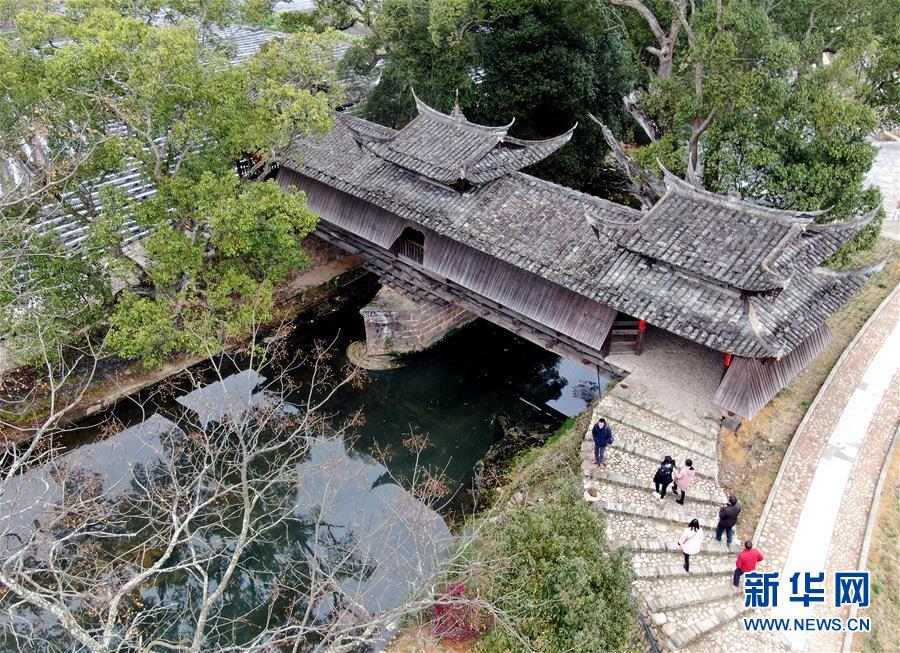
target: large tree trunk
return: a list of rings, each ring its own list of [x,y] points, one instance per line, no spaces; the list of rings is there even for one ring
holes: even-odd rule
[[[657,141],[661,135],[661,131],[655,122],[640,109],[638,105],[642,94],[641,90],[635,90],[628,95],[623,97],[623,102],[627,112],[632,116],[652,142]]]

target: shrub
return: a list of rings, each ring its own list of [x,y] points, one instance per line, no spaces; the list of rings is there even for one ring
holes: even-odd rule
[[[635,631],[634,611],[629,601],[632,572],[627,554],[620,550],[612,552],[607,551],[603,517],[583,500],[572,483],[559,481],[545,500],[533,506],[523,506],[512,509],[492,534],[483,553],[492,559],[507,561],[504,567],[484,580],[479,593],[513,619],[513,629],[536,650],[544,652],[569,651],[622,651],[631,648]],[[510,629],[497,627],[478,644],[479,651],[501,651],[520,650],[521,642]]]
[[[376,63],[376,52],[370,47],[363,44],[354,44],[348,50],[342,59],[339,63],[339,74],[342,76],[351,75],[364,75],[370,72],[374,67]]]
[[[318,17],[312,13],[300,11],[284,12],[280,14],[278,27],[282,31],[292,33],[296,32],[311,31],[318,33],[324,32],[326,27]]]

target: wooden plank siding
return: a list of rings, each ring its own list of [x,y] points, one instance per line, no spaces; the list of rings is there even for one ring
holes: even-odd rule
[[[347,231],[321,221],[315,235],[358,256],[365,261],[366,267],[378,275],[383,282],[411,297],[425,299],[439,303],[453,303],[548,350],[592,369],[599,366],[615,378],[624,378],[626,371],[606,361],[601,353],[567,336],[516,313],[505,307],[446,279],[438,279],[415,262],[398,258],[391,252],[378,247]]]
[[[746,418],[751,418],[775,396],[779,391],[785,387],[813,360],[822,352],[832,340],[832,336],[826,325],[822,325],[782,359],[761,359],[734,357],[718,387],[713,401],[726,410]]]
[[[277,177],[282,188],[296,187],[306,192],[309,208],[337,231],[320,230],[328,238],[345,240],[348,233],[362,239],[362,245],[373,245],[380,250],[375,261],[363,256],[381,274],[388,274],[399,262],[389,249],[407,226],[425,233],[424,260],[416,275],[411,275],[412,263],[402,262],[407,276],[404,283],[428,285],[423,275],[439,283],[437,287],[454,298],[443,298],[458,303],[466,302],[465,290],[478,296],[470,301],[478,305],[476,313],[507,328],[516,320],[528,325],[527,332],[537,331],[554,340],[567,341],[566,348],[582,352],[574,360],[588,359],[592,365],[602,358],[600,351],[617,315],[614,309],[484,253],[445,237],[368,203],[282,167]],[[490,317],[489,313],[497,313],[496,320]]]

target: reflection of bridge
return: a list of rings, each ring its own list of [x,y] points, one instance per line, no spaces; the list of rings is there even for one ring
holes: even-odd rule
[[[644,213],[529,176],[518,170],[552,154],[569,140],[573,131],[543,142],[510,138],[507,127],[486,127],[469,122],[457,107],[447,116],[417,101],[419,115],[399,132],[343,115],[327,138],[304,141],[280,167],[279,183],[306,191],[310,207],[321,217],[318,234],[363,258],[401,300],[387,301],[368,337],[376,333],[389,348],[409,330],[421,338],[408,340],[409,348],[462,322],[460,309],[489,320],[567,357],[617,373],[621,372],[604,357],[617,332],[616,320],[629,319],[653,325],[721,352],[725,373],[715,399],[723,408],[751,417],[825,347],[831,337],[823,322],[864,283],[876,268],[836,273],[817,267],[866,224],[869,218],[827,225],[813,224],[811,215],[765,208],[698,189],[666,173],[666,194]]]

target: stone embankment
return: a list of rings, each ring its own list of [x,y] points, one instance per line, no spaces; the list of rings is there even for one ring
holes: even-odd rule
[[[717,424],[712,420],[702,420],[672,411],[618,385],[596,406],[591,425],[602,415],[611,423],[616,439],[606,453],[606,468],[598,468],[593,461],[593,443],[589,429],[582,446],[582,464],[585,498],[608,515],[607,531],[610,547],[625,547],[631,551],[636,577],[633,588],[638,608],[654,632],[660,650],[733,651],[746,650],[738,641],[723,649],[714,634],[744,614],[742,594],[730,584],[741,537],[749,536],[739,523],[732,546],[713,539],[719,508],[728,500],[718,481]],[[665,454],[673,457],[680,466],[690,457],[697,474],[683,506],[676,503],[671,490],[661,502],[654,491],[653,476]],[[678,539],[689,520],[698,519],[705,533],[701,552],[691,558],[691,573],[685,573]]]
[[[366,273],[359,260],[336,249],[327,243],[310,238],[305,246],[314,264],[310,268],[292,278],[276,291],[277,306],[275,319],[261,331],[266,333],[295,318],[300,313],[311,309],[356,281]],[[136,361],[111,359],[91,379],[80,400],[65,394],[62,398],[63,402],[75,402],[59,424],[64,426],[73,424],[84,418],[108,409],[122,399],[159,383],[209,359],[208,357],[183,354],[177,356],[158,368],[149,370]],[[19,414],[15,420],[20,427],[39,422],[46,414],[48,403],[47,397],[37,397],[28,407],[28,414]],[[5,375],[11,374],[17,369],[4,359],[4,351],[0,347],[0,387]],[[0,430],[0,440],[16,440],[23,436],[19,429]],[[74,381],[66,390],[71,394],[81,392],[80,384]]]

